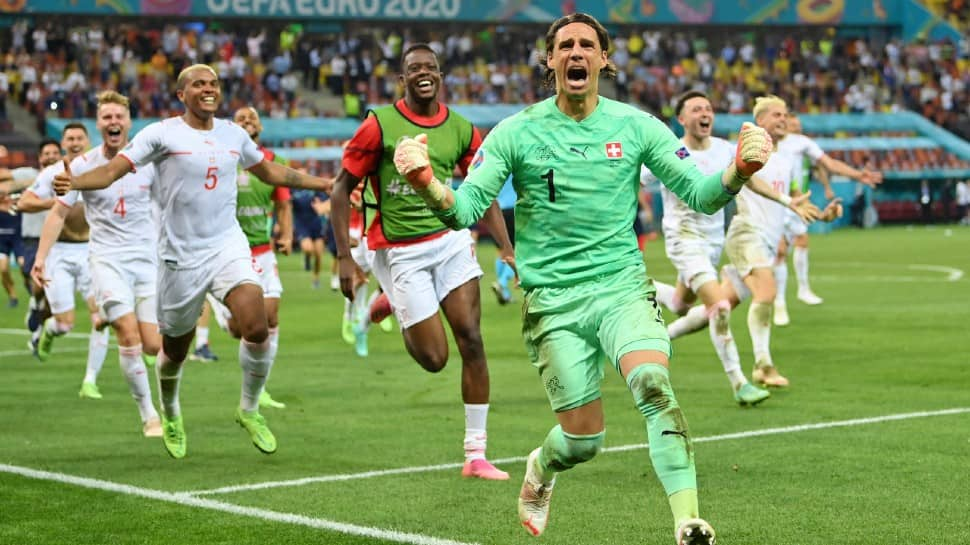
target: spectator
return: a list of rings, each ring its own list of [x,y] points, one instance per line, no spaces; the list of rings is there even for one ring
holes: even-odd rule
[[[921,214],[921,220],[923,224],[928,224],[932,222],[932,202],[933,198],[928,179],[922,179],[919,194],[919,203]]]

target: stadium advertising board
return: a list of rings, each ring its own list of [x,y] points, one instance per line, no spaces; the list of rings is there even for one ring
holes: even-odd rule
[[[621,23],[691,24],[826,24],[901,25],[905,16],[903,6],[911,0],[770,0],[752,3],[748,0],[604,0],[597,2],[578,2],[571,0],[500,0],[494,3],[471,0],[29,0],[9,0],[0,4],[0,9],[7,12],[138,15],[171,15],[194,16],[320,18],[350,19],[490,21],[495,22],[549,22],[563,14],[579,10],[588,12],[604,22]]]

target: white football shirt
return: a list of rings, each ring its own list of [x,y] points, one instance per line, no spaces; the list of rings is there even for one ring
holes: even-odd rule
[[[175,268],[189,268],[201,265],[217,254],[235,237],[247,245],[245,237],[236,219],[237,169],[253,167],[264,159],[263,153],[243,129],[227,120],[216,119],[211,130],[198,130],[187,125],[180,116],[149,124],[138,133],[120,154],[137,167],[153,162],[157,170],[156,194],[161,210],[159,256],[169,266]]]
[[[663,213],[662,226],[665,237],[683,237],[702,238],[713,241],[724,240],[724,213],[722,209],[710,215],[695,211],[686,205],[678,196],[661,183],[661,194],[663,205]],[[735,146],[726,140],[711,136],[709,148],[702,150],[687,149],[702,174],[709,175],[723,170],[734,160]],[[641,182],[645,185],[654,181],[656,177],[644,165],[641,175]]]
[[[43,224],[49,211],[44,209],[44,211],[32,213],[21,212],[21,236],[25,238],[38,238],[40,237]],[[21,167],[12,170],[11,172],[13,179],[18,181],[27,180],[35,180],[39,172],[36,168],[30,167]]]
[[[48,199],[56,197],[53,187],[53,178],[64,170],[63,161],[59,161],[45,168],[38,174],[33,183],[28,189],[38,197],[42,199]]]
[[[779,203],[761,196],[750,189],[745,184],[736,199],[738,211],[732,221],[746,223],[763,234],[765,241],[772,245],[777,243],[783,235],[787,208]],[[790,155],[775,152],[770,155],[768,162],[754,175],[770,185],[775,192],[787,194],[796,173],[794,162]]]
[[[135,172],[127,174],[105,189],[79,191],[73,190],[58,198],[61,203],[72,207],[83,194],[83,200],[86,204],[86,217],[90,227],[90,251],[92,255],[141,256],[150,256],[151,261],[155,261],[158,232],[157,225],[151,214],[151,189],[156,173],[154,165],[149,164]],[[73,160],[70,164],[72,175],[80,175],[110,161],[105,155],[103,146],[97,146]]]
[[[805,178],[804,160],[805,158],[809,159],[810,164],[814,165],[825,153],[817,143],[809,137],[802,134],[788,134],[778,142],[778,152],[791,156],[796,168],[794,180],[798,185]]]

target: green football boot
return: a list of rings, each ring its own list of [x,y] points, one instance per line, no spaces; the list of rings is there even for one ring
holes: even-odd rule
[[[258,402],[260,407],[282,409],[286,407],[285,403],[279,402],[273,399],[269,393],[265,388],[260,394]]]
[[[143,362],[147,368],[153,368],[155,365],[157,360],[157,356],[153,356],[148,354],[142,353],[142,358]]]
[[[86,398],[98,400],[103,398],[103,397],[95,383],[87,382],[83,382],[78,394],[81,399]]]
[[[41,334],[36,349],[36,356],[41,362],[45,362],[49,358],[54,337],[43,324],[41,327]]]
[[[271,454],[277,450],[277,442],[275,437],[268,427],[264,417],[256,410],[250,412],[237,408],[235,418],[237,423],[248,432],[253,443],[262,453]]]
[[[187,439],[181,415],[169,420],[165,416],[161,416],[163,433],[162,437],[164,445],[169,455],[177,460],[186,457]]]
[[[745,381],[735,392],[734,396],[737,403],[742,406],[750,405],[754,406],[770,397],[771,393],[767,390],[761,389]]]

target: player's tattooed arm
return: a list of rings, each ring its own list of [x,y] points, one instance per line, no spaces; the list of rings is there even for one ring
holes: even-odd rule
[[[271,185],[284,186],[301,189],[308,189],[330,193],[333,185],[333,179],[315,176],[291,168],[281,164],[264,160],[248,169],[261,180]]]

